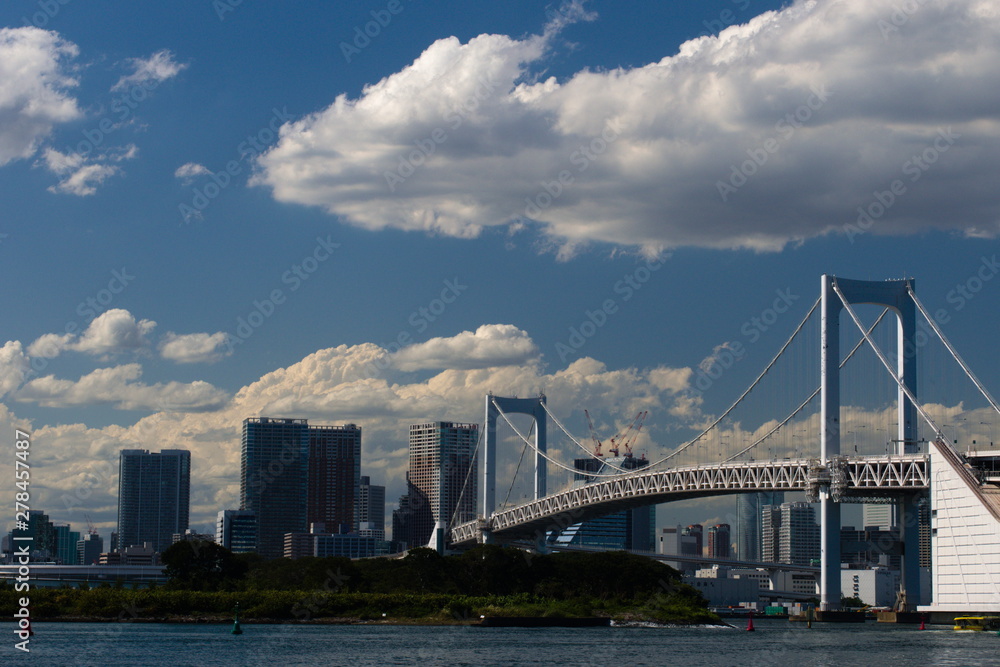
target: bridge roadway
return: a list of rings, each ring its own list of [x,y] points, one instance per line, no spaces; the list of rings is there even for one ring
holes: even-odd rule
[[[659,471],[640,471],[602,479],[496,512],[487,519],[482,518],[454,527],[451,532],[451,543],[455,546],[470,545],[485,538],[498,543],[521,539],[540,540],[550,531],[563,529],[576,523],[630,508],[700,497],[763,491],[800,491],[815,495],[821,486],[828,486],[835,500],[859,502],[866,498],[897,495],[928,490],[930,482],[930,457],[926,453],[871,457],[838,457],[825,466],[816,459],[790,459],[767,461],[736,462],[680,467]]]

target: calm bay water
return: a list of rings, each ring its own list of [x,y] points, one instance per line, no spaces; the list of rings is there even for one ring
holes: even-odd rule
[[[886,665],[1000,665],[1000,637],[993,633],[960,634],[943,627],[920,631],[914,626],[817,624],[810,630],[799,622],[756,620],[757,632],[725,628],[642,628],[520,629],[454,627],[245,625],[243,636],[230,635],[230,626],[128,623],[108,624],[38,623],[29,654],[14,650],[12,640],[3,649],[2,665],[168,665],[203,667],[228,665],[295,666],[344,665],[612,665],[616,667],[652,665]]]

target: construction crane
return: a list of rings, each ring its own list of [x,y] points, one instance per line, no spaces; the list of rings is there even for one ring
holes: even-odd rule
[[[633,454],[632,451],[632,445],[640,432],[643,423],[649,411],[643,411],[638,413],[631,423],[620,438],[620,447],[624,448],[626,457],[631,458]],[[612,445],[608,448],[617,456],[619,452],[619,442],[615,442],[618,436],[612,439]],[[634,435],[631,433],[635,429]]]
[[[587,419],[590,432],[595,445],[594,454],[595,457],[599,457],[603,456],[601,449],[602,449],[602,444],[596,433],[593,423],[588,411],[585,408],[585,414]]]
[[[88,527],[88,533],[92,535],[98,535],[98,531],[95,526],[90,519],[89,514],[85,513],[85,519],[87,523]]]

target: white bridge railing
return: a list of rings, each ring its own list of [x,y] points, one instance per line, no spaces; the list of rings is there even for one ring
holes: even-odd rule
[[[647,499],[650,504],[703,495],[763,491],[802,491],[814,497],[821,486],[829,486],[835,499],[855,495],[871,496],[929,489],[929,455],[919,454],[902,456],[838,458],[825,467],[815,459],[725,463],[711,465],[680,467],[663,471],[642,471],[598,481],[547,496],[538,500],[497,512],[488,519],[481,519],[456,526],[451,532],[452,544],[460,544],[478,540],[482,532],[489,531],[498,536],[506,534],[518,536],[562,528],[601,513],[593,511],[607,507],[607,513],[642,504],[640,500]]]

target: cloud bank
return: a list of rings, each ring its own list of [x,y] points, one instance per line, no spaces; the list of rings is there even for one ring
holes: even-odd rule
[[[656,251],[675,246],[771,250],[832,232],[850,232],[847,225],[882,234],[907,234],[933,229],[993,238],[1000,229],[1000,207],[992,193],[1000,165],[1000,41],[1000,10],[988,0],[951,0],[918,4],[907,14],[892,0],[798,1],[786,8],[682,45],[678,53],[640,68],[579,72],[565,81],[534,79],[551,49],[548,34],[519,40],[500,35],[481,35],[464,44],[452,37],[434,42],[412,64],[367,87],[356,100],[341,94],[329,107],[284,126],[278,143],[260,158],[256,184],[268,186],[277,200],[319,207],[368,230],[389,227],[471,238],[486,228],[529,219],[566,248],[600,241]]]
[[[18,28],[0,28],[0,167],[17,158],[27,158],[34,154],[40,142],[47,137],[55,125],[79,118],[82,114],[75,99],[67,92],[79,84],[72,74],[72,62],[80,52],[76,45],[63,39],[56,33],[32,27]]]

